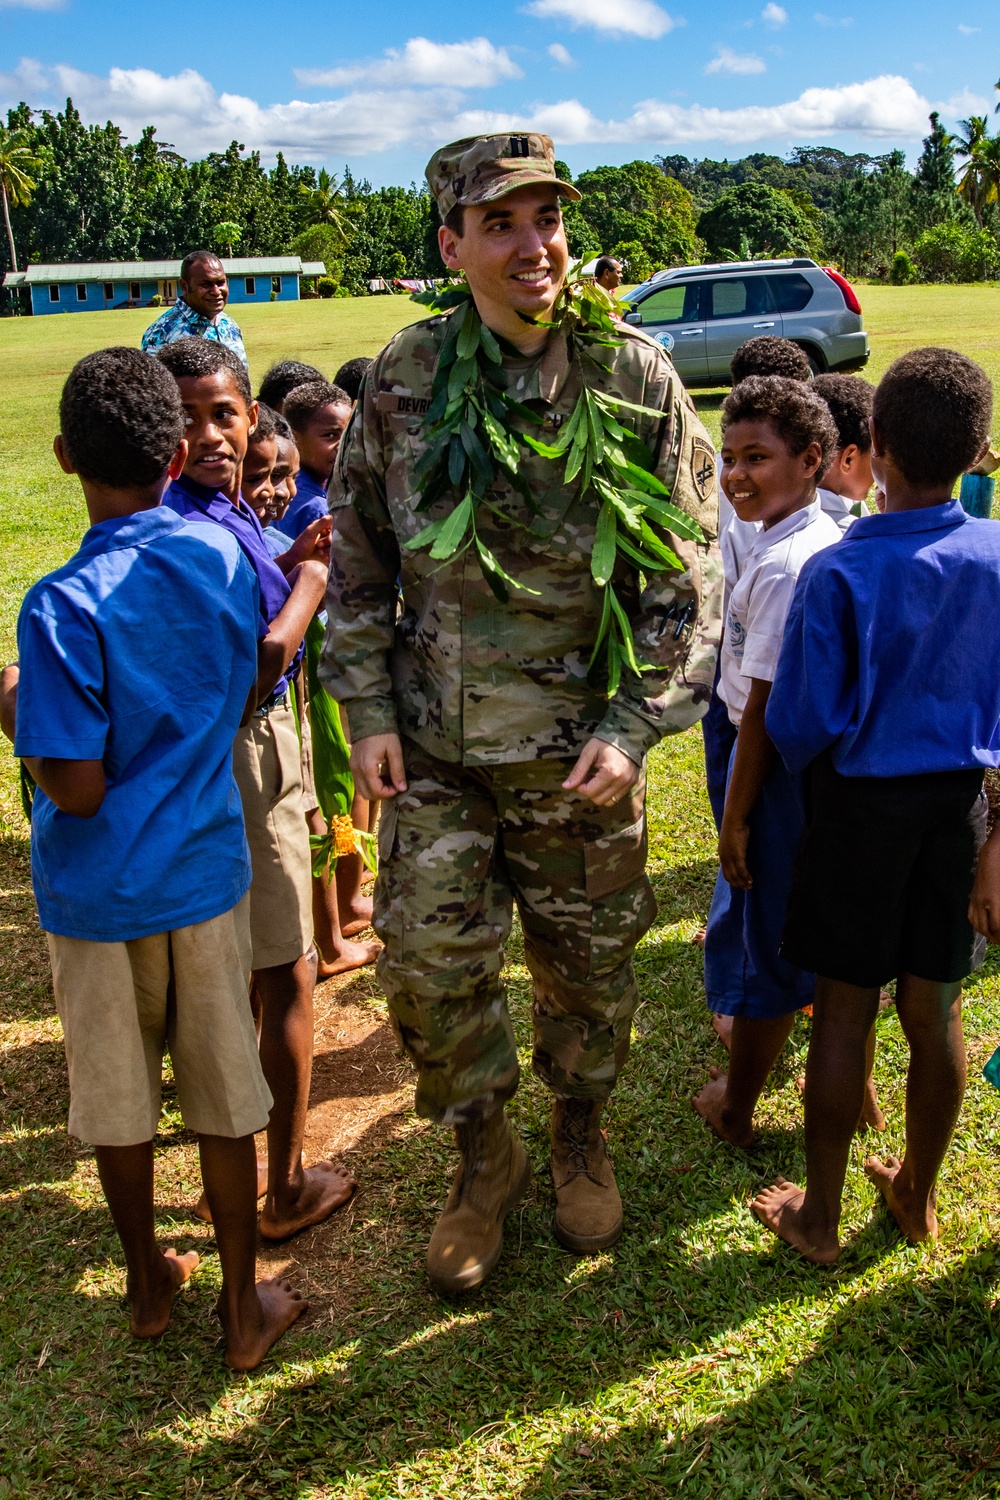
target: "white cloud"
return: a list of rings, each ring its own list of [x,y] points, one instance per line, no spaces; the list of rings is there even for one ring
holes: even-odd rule
[[[971,26],[959,23],[958,28],[959,32],[964,36],[970,36],[979,33],[982,29],[979,27]]]
[[[786,24],[788,17],[787,11],[780,5],[770,1],[761,12],[761,17],[765,24],[772,27],[779,28]]]
[[[437,44],[421,36],[407,40],[404,48],[388,48],[383,58],[331,69],[295,68],[295,77],[302,86],[339,88],[364,83],[382,87],[433,86],[480,88],[492,86],[503,80],[520,78],[524,75],[505,48],[497,48],[483,36],[465,42]]]
[[[225,148],[233,138],[271,158],[280,149],[297,161],[343,160],[423,143],[429,155],[435,144],[478,133],[538,130],[552,135],[560,149],[578,145],[645,145],[658,149],[710,142],[739,147],[762,141],[804,142],[845,133],[879,141],[916,142],[925,133],[932,104],[904,77],[887,75],[843,86],[809,88],[790,101],[725,109],[652,98],[638,103],[625,118],[602,120],[576,98],[537,104],[525,113],[472,109],[459,88],[353,90],[338,98],[263,105],[248,97],[216,91],[208,80],[191,68],[167,78],[149,69],[113,69],[104,77],[64,65],[50,68],[25,58],[12,73],[0,74],[0,107],[26,98],[32,105],[60,106],[70,94],[86,122],[116,121],[131,140],[149,123],[189,157]],[[986,102],[967,92],[937,106],[948,119],[984,110]]]
[[[814,15],[814,21],[821,26],[828,28],[835,27],[849,27],[854,24],[853,17],[833,17],[821,12]]]
[[[576,66],[576,61],[565,46],[559,43],[553,43],[547,49],[549,57],[561,68],[571,68]]]
[[[747,75],[766,72],[766,64],[757,54],[738,54],[728,47],[720,46],[716,56],[703,68],[707,75],[720,74]]]
[[[651,0],[533,0],[525,7],[528,13],[541,18],[567,20],[575,28],[586,26],[605,32],[630,34],[650,39],[660,38],[679,23]]]

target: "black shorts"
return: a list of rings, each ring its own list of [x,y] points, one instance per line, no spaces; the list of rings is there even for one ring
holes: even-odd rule
[[[815,974],[866,988],[879,986],[905,972],[939,983],[954,983],[966,977],[983,959],[986,941],[972,929],[967,913],[979,852],[986,835],[987,808],[981,769],[884,778],[841,776],[826,754],[809,766],[805,779],[806,822],[795,865],[781,952],[790,963]]]

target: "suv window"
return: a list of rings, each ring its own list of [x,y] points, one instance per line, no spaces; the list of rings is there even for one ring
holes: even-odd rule
[[[699,299],[700,287],[698,283],[677,283],[653,292],[637,307],[641,314],[643,324],[663,324],[693,322],[699,317]]]
[[[731,277],[709,283],[708,290],[708,318],[725,318],[757,315],[771,310],[768,298],[767,278],[761,276]]]
[[[777,310],[783,313],[793,313],[804,309],[813,296],[813,287],[805,277],[798,273],[788,273],[777,276],[768,277]]]

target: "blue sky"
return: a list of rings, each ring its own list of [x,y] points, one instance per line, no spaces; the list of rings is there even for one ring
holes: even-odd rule
[[[720,157],[824,143],[877,153],[899,146],[913,159],[932,106],[949,122],[993,107],[1000,68],[1000,9],[995,0],[815,0],[809,4],[772,0],[720,0],[696,6],[677,0],[535,0],[500,8],[483,0],[415,5],[248,1],[224,6],[177,0],[155,12],[130,0],[0,0],[0,106],[25,99],[34,107],[58,105],[70,93],[88,121],[116,120],[133,139],[147,122],[191,158],[238,139],[270,159],[282,148],[289,160],[352,168],[376,184],[417,180],[432,149],[448,140],[484,131],[532,128],[549,132],[573,170],[662,153]]]

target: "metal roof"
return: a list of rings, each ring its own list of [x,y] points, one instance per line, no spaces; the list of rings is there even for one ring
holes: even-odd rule
[[[326,267],[324,262],[305,262],[303,261],[301,265],[301,274],[304,276],[321,276],[326,275]]]
[[[30,264],[23,273],[8,273],[4,285],[21,285],[178,279],[180,272],[181,260],[165,261],[50,264]],[[297,256],[277,257],[249,257],[221,260],[228,275],[303,275],[301,258]],[[21,280],[11,280],[15,275]]]

